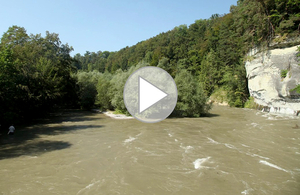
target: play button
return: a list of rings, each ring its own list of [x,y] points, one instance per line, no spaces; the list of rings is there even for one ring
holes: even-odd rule
[[[139,69],[132,74],[130,76],[126,82],[123,93],[125,105],[129,113],[137,119],[143,122],[149,123],[153,123],[158,122],[165,119],[171,114],[175,107],[177,102],[177,90],[176,85],[173,79],[167,72],[162,69],[157,67],[148,66]]]
[[[167,94],[141,77],[139,77],[139,113],[141,113],[145,110],[167,96]]]

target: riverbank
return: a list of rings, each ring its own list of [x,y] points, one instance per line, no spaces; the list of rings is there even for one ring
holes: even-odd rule
[[[115,119],[132,119],[135,117],[129,116],[127,116],[123,114],[115,114],[111,111],[107,111],[102,113],[105,114],[105,115]]]
[[[92,111],[105,114],[106,116],[116,119],[132,119],[135,117],[124,115],[126,114],[115,114],[114,111],[105,111],[103,112],[98,109],[93,109]]]

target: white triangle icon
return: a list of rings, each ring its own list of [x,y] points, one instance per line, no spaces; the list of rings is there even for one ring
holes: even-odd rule
[[[143,112],[144,111],[153,105],[167,96],[168,94],[164,92],[160,89],[152,84],[141,77],[139,77],[139,113]]]

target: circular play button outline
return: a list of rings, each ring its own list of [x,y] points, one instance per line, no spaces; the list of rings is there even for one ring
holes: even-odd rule
[[[178,96],[176,84],[174,80],[170,74],[164,70],[158,67],[151,66],[147,66],[138,69],[130,75],[125,84],[123,93],[123,97],[125,105],[129,113],[138,120],[142,122],[149,123],[154,123],[159,122],[167,118],[173,111],[176,105]]]

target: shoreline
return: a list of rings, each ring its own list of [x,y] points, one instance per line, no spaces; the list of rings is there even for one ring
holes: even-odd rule
[[[135,118],[131,116],[127,116],[124,114],[114,114],[113,111],[105,111],[103,112],[97,109],[93,109],[93,111],[105,114],[106,116],[116,119],[131,119]]]
[[[104,114],[107,116],[108,116],[115,119],[132,119],[135,117],[129,116],[127,116],[123,114],[115,114],[111,111],[107,111],[105,112],[101,112]]]

